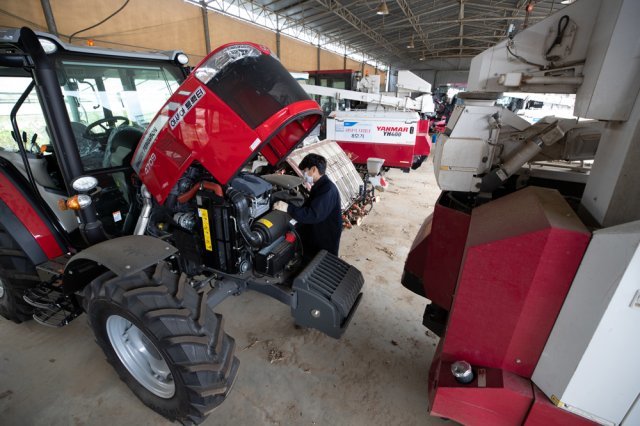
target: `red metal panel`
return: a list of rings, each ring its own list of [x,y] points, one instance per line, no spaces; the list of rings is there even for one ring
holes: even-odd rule
[[[240,170],[243,165],[261,151],[272,165],[282,160],[321,119],[322,113],[317,103],[309,99],[291,103],[276,112],[253,129],[226,103],[195,77],[195,70],[171,97],[146,130],[134,155],[132,165],[144,183],[159,203],[163,203],[178,180],[194,161],[198,161],[220,184],[225,184]],[[235,94],[235,100],[244,105],[250,105],[256,98],[255,90],[239,88]],[[230,45],[225,45],[217,49],[204,59],[199,66],[221,49]],[[265,47],[248,43],[260,49],[264,55],[270,53]]]
[[[311,129],[319,123],[321,117],[317,114],[318,108],[318,104],[313,100],[296,102],[290,105],[276,113],[257,128],[256,131],[261,140],[266,141],[264,145],[258,148],[270,164],[275,165],[289,154]]]
[[[414,155],[420,155],[429,156],[431,149],[431,145],[432,145],[430,136],[428,132],[429,130],[430,120],[419,120],[417,128],[416,139],[414,151]]]
[[[434,212],[425,219],[414,240],[404,265],[404,270],[409,272],[418,278],[423,284],[425,280],[424,273],[424,268],[427,257],[429,255],[428,244],[432,231],[433,219],[439,207],[440,206],[436,205]]]
[[[421,280],[423,284],[425,296],[433,302],[446,310],[450,310],[464,251],[471,215],[448,207],[443,204],[443,197],[447,197],[447,193],[442,193],[435,207],[434,213],[426,219],[413,243],[405,264],[405,269]]]
[[[484,383],[479,383],[476,368],[474,380],[468,384],[461,384],[456,381],[450,371],[451,362],[438,360],[431,366],[429,387],[430,399],[430,411],[431,415],[448,418],[469,426],[510,426],[521,425],[525,419],[533,399],[533,394],[531,382],[518,376],[502,370],[485,368]]]
[[[386,143],[350,142],[336,141],[351,159],[354,164],[366,164],[368,158],[372,157],[385,159],[384,166],[387,167],[408,168],[412,165],[414,152],[414,145],[405,145]]]
[[[464,252],[464,246],[468,231],[471,215],[442,205],[439,201],[434,210],[434,217],[431,234],[427,241],[427,253],[424,263],[423,281],[426,297],[436,304],[445,309],[450,311]],[[446,197],[445,193],[440,197]]]
[[[555,406],[537,386],[533,385],[534,393],[534,400],[523,426],[594,426],[598,424],[596,423]]]
[[[251,154],[251,145],[259,136],[223,102],[194,77],[193,73],[174,94],[146,132],[138,149],[142,146],[158,120],[165,121],[152,147],[141,164],[138,173],[147,187],[160,203],[164,201],[175,184],[194,160],[199,161],[220,183],[226,183]],[[205,93],[196,105],[184,117],[174,130],[170,128],[169,119],[180,105],[190,98],[196,90],[201,90]]]
[[[0,173],[0,197],[8,207],[15,215],[31,234],[48,258],[51,259],[62,255],[63,251],[57,242],[51,231],[30,203],[25,199],[17,188],[8,180],[4,174]]]
[[[464,359],[472,364],[501,369],[529,378],[533,372],[590,239],[590,234],[558,192],[550,189],[530,187],[473,209],[465,255],[447,328],[443,351],[446,355],[456,359]]]

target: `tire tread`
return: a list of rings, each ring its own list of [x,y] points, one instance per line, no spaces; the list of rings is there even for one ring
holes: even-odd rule
[[[206,303],[206,292],[198,293],[188,283],[186,275],[173,273],[165,262],[160,262],[155,269],[137,273],[124,277],[100,276],[85,288],[85,298],[91,325],[99,344],[122,379],[146,405],[173,421],[200,423],[225,399],[235,379],[239,362],[234,355],[235,341],[224,332],[222,316],[213,312]],[[172,406],[163,407],[163,400],[150,393],[135,382],[112,349],[100,322],[100,318],[104,317],[104,322],[109,313],[100,313],[104,306],[115,306],[133,316],[157,341],[156,345],[169,365],[174,367],[174,380],[177,387],[184,385],[179,410]]]

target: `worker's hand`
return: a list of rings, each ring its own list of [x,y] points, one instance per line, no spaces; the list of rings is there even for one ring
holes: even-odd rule
[[[312,186],[313,185],[305,181],[303,184],[304,187],[309,191],[311,190]]]
[[[288,205],[286,202],[282,201],[278,201],[274,203],[273,208],[275,210],[279,210],[287,213]]]

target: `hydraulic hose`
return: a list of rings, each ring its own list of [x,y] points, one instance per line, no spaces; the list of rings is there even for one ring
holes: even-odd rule
[[[242,193],[232,188],[228,188],[227,195],[236,209],[236,218],[238,227],[242,235],[251,246],[255,248],[260,248],[263,243],[263,239],[260,233],[251,231],[249,224],[249,219],[248,215],[249,209],[246,198]]]

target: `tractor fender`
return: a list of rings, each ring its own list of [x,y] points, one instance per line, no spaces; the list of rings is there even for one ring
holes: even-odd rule
[[[14,167],[4,159],[0,159],[0,223],[11,235],[33,264],[37,265],[61,255],[67,251],[63,237],[39,204],[29,185]]]
[[[65,293],[73,293],[83,288],[99,275],[107,271],[111,271],[117,276],[127,276],[143,270],[175,254],[179,250],[165,241],[151,236],[134,235],[120,237],[98,243],[80,252],[69,259],[64,271],[63,289]]]

